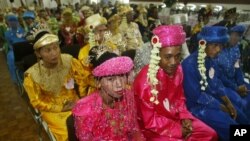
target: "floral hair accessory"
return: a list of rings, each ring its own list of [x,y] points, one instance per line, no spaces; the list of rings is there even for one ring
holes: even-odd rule
[[[108,60],[107,60],[95,68],[92,73],[93,73],[93,75],[97,77],[110,76],[115,75],[124,74],[128,73],[132,69],[134,65],[132,60],[128,57],[115,57]]]
[[[206,88],[208,84],[207,81],[206,73],[205,60],[206,55],[205,51],[206,45],[206,41],[204,40],[200,40],[199,43],[198,58],[197,62],[198,64],[198,69],[201,76],[201,82],[200,80],[201,90],[204,91],[205,91]]]
[[[159,65],[158,65],[160,61],[160,59],[159,55],[158,55],[160,51],[158,50],[161,48],[161,44],[158,36],[156,35],[152,37],[151,42],[153,46],[153,49],[151,50],[151,54],[150,58],[151,57],[150,61],[149,68],[147,75],[149,83],[152,85],[152,89],[151,90],[152,96],[150,98],[150,102],[152,102],[156,104],[160,103],[159,102],[157,98],[158,92],[156,88],[156,86],[158,83],[158,79],[156,78],[157,72],[159,69]]]
[[[148,81],[151,86],[151,92],[152,96],[150,98],[150,102],[151,102],[157,105],[158,103],[159,105],[158,94],[159,93],[158,90],[156,89],[156,85],[160,82],[159,81],[157,78],[157,73],[160,67],[159,65],[160,59],[161,59],[159,55],[160,51],[160,48],[167,47],[175,47],[180,46],[184,43],[185,39],[185,33],[183,30],[182,26],[178,25],[163,25],[156,27],[153,31],[154,35],[151,40],[151,45],[152,43],[153,48],[151,51],[148,73],[147,72]]]

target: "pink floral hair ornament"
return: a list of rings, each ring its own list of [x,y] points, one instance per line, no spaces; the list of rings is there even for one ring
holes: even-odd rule
[[[174,47],[181,46],[185,41],[185,37],[186,35],[184,31],[183,32],[183,27],[180,25],[163,25],[156,27],[153,31],[154,36],[152,37],[151,42],[153,49],[151,50],[151,54],[150,58],[149,67],[148,71],[147,76],[148,81],[151,86],[151,96],[149,100],[156,105],[159,104],[158,97],[158,90],[156,89],[156,85],[157,85],[159,81],[156,76],[158,71],[160,67],[159,65],[160,59],[161,59],[159,55],[160,51],[160,48],[165,47]]]
[[[125,74],[129,72],[130,72],[134,65],[132,60],[128,57],[115,57],[108,60],[107,60],[100,65],[95,68],[92,73],[93,73],[93,75],[97,77],[110,76],[114,75]]]

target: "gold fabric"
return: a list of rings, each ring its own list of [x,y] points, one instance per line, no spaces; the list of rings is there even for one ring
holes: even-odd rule
[[[139,28],[137,24],[133,22],[132,22],[128,24],[127,23],[127,29],[126,27],[125,29],[123,25],[126,25],[126,24],[121,24],[119,28],[119,30],[124,38],[126,43],[126,50],[133,49],[137,49],[142,47],[143,43],[142,36],[139,30]]]
[[[41,62],[34,65],[25,72],[25,76],[23,85],[29,97],[31,103],[34,108],[38,109],[41,113],[43,120],[46,121],[48,125],[52,132],[55,136],[58,141],[67,141],[68,137],[66,125],[66,120],[71,113],[71,111],[66,112],[62,112],[64,104],[68,101],[78,101],[77,91],[79,91],[80,95],[84,97],[85,91],[84,93],[85,81],[89,81],[85,74],[85,73],[89,71],[84,70],[80,62],[69,55],[63,54],[61,56],[61,61],[56,68],[52,69],[47,69],[43,66]],[[73,81],[71,79],[75,80],[72,82],[78,84],[79,90],[74,87],[69,87],[68,84]]]
[[[46,34],[42,36],[39,40],[35,42],[34,47],[35,50],[42,47],[46,45],[48,45],[52,43],[58,42],[59,40],[59,39],[56,35],[52,34]]]
[[[192,36],[193,35],[200,32],[203,26],[201,23],[197,23],[193,28],[191,32]]]
[[[93,14],[95,15],[92,15],[85,20],[85,25],[84,29],[86,33],[90,32],[92,28],[93,29],[94,29],[98,26],[102,25],[106,25],[107,23],[107,22],[106,18],[103,17],[98,14]]]

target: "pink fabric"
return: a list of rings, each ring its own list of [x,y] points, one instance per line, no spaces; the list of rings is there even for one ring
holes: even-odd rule
[[[183,79],[183,74],[181,66],[179,65],[175,74],[174,77],[170,77],[160,68],[157,74],[157,78],[160,82],[156,87],[159,92],[158,99],[160,103],[156,105],[150,102],[151,92],[151,88],[147,80],[148,66],[145,66],[141,71],[136,78],[134,82],[135,97],[138,109],[139,124],[144,135],[146,139],[152,141],[175,140],[185,140],[182,136],[182,126],[181,121],[184,119],[188,119],[192,120],[193,132],[189,137],[188,140],[205,141],[217,140],[217,136],[214,130],[209,127],[194,117],[187,109],[185,104],[185,100],[182,83]],[[168,112],[162,102],[168,98],[170,110]]]
[[[128,73],[132,69],[134,65],[132,60],[128,57],[116,57],[111,59],[110,59],[106,61],[100,65],[96,67],[93,71],[93,75],[98,77],[114,75],[124,74]]]
[[[178,46],[182,45],[185,41],[186,33],[184,31],[182,26],[180,25],[162,25],[157,27],[153,30],[153,34],[159,37],[160,42],[162,45],[162,47],[169,47]]]
[[[136,110],[134,102],[134,96],[130,91],[126,91],[126,93],[121,101],[115,103],[115,107],[113,109],[103,106],[102,98],[98,92],[96,92],[78,101],[76,105],[73,109],[74,120],[75,122],[76,135],[80,141],[99,141],[103,140],[108,141],[129,141],[127,140],[136,141],[140,141],[144,139],[140,131],[139,132],[138,124],[136,120]]]

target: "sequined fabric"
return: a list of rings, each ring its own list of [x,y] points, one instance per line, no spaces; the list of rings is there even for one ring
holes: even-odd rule
[[[99,77],[103,76],[107,76],[121,74],[125,74],[129,72],[133,67],[133,61],[128,57],[117,57],[110,59],[106,61],[100,65],[96,67],[93,71],[93,75]]]
[[[136,120],[134,103],[133,98],[133,94],[127,90],[124,95],[123,100],[116,102],[113,109],[106,106],[104,106],[102,99],[99,92],[96,92],[91,95],[80,100],[76,105],[73,110],[73,114],[75,119],[75,123],[76,135],[80,141],[98,141],[103,140],[108,141],[125,141],[132,140],[134,132],[138,131]]]
[[[178,25],[173,25],[165,26],[167,25],[163,25],[158,27],[153,30],[153,34],[158,36],[160,40],[160,42],[162,45],[162,47],[168,47],[179,46],[183,44],[185,40],[186,33],[184,31],[182,26]]]

